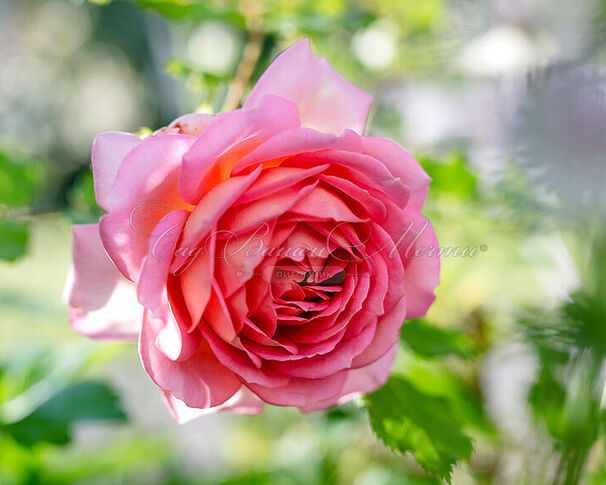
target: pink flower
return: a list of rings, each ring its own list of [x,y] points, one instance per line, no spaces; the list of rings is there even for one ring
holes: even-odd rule
[[[430,179],[413,157],[391,141],[362,135],[372,98],[334,71],[327,61],[312,55],[305,39],[282,53],[264,73],[241,109],[216,115],[189,114],[144,139],[126,133],[110,132],[97,136],[91,153],[97,203],[106,213],[97,224],[74,226],[74,258],[65,293],[74,330],[97,339],[138,340],[143,367],[160,388],[173,415],[181,422],[218,410],[246,413],[259,413],[265,403],[295,407],[307,411],[331,407],[378,388],[388,379],[403,319],[423,316],[435,298],[433,292],[439,280],[438,244],[427,220],[421,214]]]

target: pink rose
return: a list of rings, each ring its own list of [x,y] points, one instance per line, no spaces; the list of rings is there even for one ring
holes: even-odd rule
[[[97,339],[137,340],[144,369],[162,390],[169,409],[180,422],[217,410],[245,413],[259,413],[265,403],[316,410],[342,403],[379,387],[388,379],[403,319],[423,316],[431,304],[439,277],[438,245],[429,222],[421,215],[430,179],[413,157],[391,141],[362,135],[372,98],[335,72],[328,62],[311,54],[307,39],[284,51],[264,73],[241,109],[216,115],[189,114],[144,139],[126,133],[110,132],[97,136],[91,153],[97,203],[106,213],[97,224],[74,226],[74,258],[65,293],[74,330]]]

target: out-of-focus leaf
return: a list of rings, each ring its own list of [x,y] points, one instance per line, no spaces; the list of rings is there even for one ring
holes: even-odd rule
[[[474,382],[473,377],[469,376],[465,379],[453,372],[452,366],[447,364],[441,359],[428,360],[417,357],[413,354],[401,353],[400,358],[403,362],[402,373],[411,385],[421,392],[438,398],[442,398],[448,401],[457,422],[464,423],[466,428],[473,429],[480,432],[487,437],[494,436],[495,429],[484,411],[482,394],[478,382]]]
[[[598,438],[600,420],[603,415],[602,408],[604,385],[602,371],[606,354],[606,332],[604,324],[606,320],[606,304],[604,298],[604,275],[585,275],[584,287],[572,294],[569,300],[558,309],[547,314],[537,313],[520,322],[526,338],[536,351],[540,365],[540,372],[527,397],[537,421],[544,424],[546,429],[552,437],[561,456],[561,471],[568,477],[585,464],[589,451]],[[593,245],[591,255],[593,268],[585,273],[601,273],[604,247],[599,239]],[[570,466],[570,460],[576,464]]]
[[[562,385],[553,375],[552,369],[548,366],[542,368],[537,380],[532,386],[528,395],[528,399],[536,418],[543,421],[549,432],[556,438],[561,438],[561,418],[562,410],[566,397],[566,391]]]
[[[344,421],[358,419],[360,410],[353,406],[348,404],[329,409],[325,412],[324,416],[329,423],[336,423]]]
[[[565,365],[569,363],[571,357],[583,351],[589,350],[599,358],[606,356],[606,302],[601,290],[591,291],[580,289],[572,295],[570,301],[565,304],[557,311],[546,314],[533,314],[520,320],[521,328],[527,341],[532,344],[542,362],[548,365]]]
[[[508,218],[527,233],[540,233],[551,229],[550,224],[553,225],[553,220],[550,216],[556,209],[557,203],[540,187],[535,183],[518,167],[512,164],[507,164],[504,168],[501,180],[498,183],[494,192],[500,202],[506,210]]]
[[[14,261],[26,253],[29,236],[29,229],[27,225],[22,223],[13,222],[9,220],[0,219],[0,259],[11,262]]]
[[[423,357],[430,358],[448,355],[456,355],[466,358],[473,356],[475,352],[474,344],[472,339],[462,332],[458,330],[441,328],[431,325],[420,319],[413,319],[405,322],[402,327],[401,332],[401,338],[414,352]]]
[[[62,445],[69,443],[71,439],[71,432],[73,424],[78,421],[97,420],[105,420],[124,421],[128,418],[121,408],[117,394],[105,384],[93,381],[88,381],[72,385],[60,391],[24,418],[16,422],[4,425],[0,429],[9,434],[18,442],[27,447],[39,442],[44,442]]]
[[[37,194],[38,189],[42,176],[42,169],[40,165],[19,154],[15,155],[13,150],[10,150],[0,147],[0,204],[4,204],[10,207],[22,207],[30,204]]]
[[[419,161],[432,179],[431,187],[432,191],[447,193],[462,199],[469,200],[473,200],[476,196],[476,190],[477,178],[468,170],[466,159],[462,153],[458,152],[454,152],[445,156],[441,161],[437,161],[431,158],[420,156]]]
[[[45,460],[42,464],[44,477],[40,482],[45,484],[100,483],[141,483],[141,478],[151,472],[154,476],[159,473],[178,460],[170,442],[160,436],[146,436],[119,438],[101,446],[96,446],[93,454],[88,446],[71,447],[68,454],[65,449],[55,448],[45,456]],[[161,483],[185,484],[189,482],[179,480],[172,481],[164,479]]]
[[[213,1],[187,0],[135,0],[141,7],[152,9],[169,18],[175,20],[202,21],[214,19],[225,21],[240,27],[244,27],[244,18],[237,7],[234,1],[222,2]]]
[[[27,207],[33,203],[38,194],[40,183],[42,179],[42,166],[16,150],[0,146],[0,260],[14,261],[26,253],[29,234],[29,228],[27,224],[11,216],[11,209]]]
[[[429,33],[442,24],[447,11],[445,0],[429,0],[421,2],[414,0],[367,0],[365,3],[372,11],[384,16],[389,16],[389,18],[398,23],[407,33],[417,35]]]
[[[97,204],[95,196],[92,172],[89,167],[77,175],[71,188],[68,194],[69,208],[69,212],[72,219],[76,224],[93,223],[97,222],[99,218],[103,213]]]
[[[471,440],[462,430],[460,424],[456,420],[448,401],[421,392],[411,385],[404,377],[392,376],[385,386],[365,398],[372,428],[378,437],[393,450],[402,453],[410,452],[421,466],[431,473],[450,483],[453,465],[460,460],[468,460],[473,449]]]
[[[606,356],[606,297],[604,294],[581,290],[572,295],[572,300],[565,305],[563,309],[563,315],[569,326],[572,338],[576,346],[582,349],[593,349],[598,355],[602,357]]]
[[[0,365],[0,405],[31,388],[34,384],[47,377],[52,368],[53,362],[53,354],[47,350],[34,345],[25,348],[18,348],[19,351],[10,353],[6,359]]]
[[[267,15],[264,21],[264,30],[268,33],[280,34],[280,33],[294,28],[302,34],[312,35],[329,34],[338,30],[345,30],[354,31],[371,23],[376,18],[366,11],[350,9],[340,15],[327,15],[320,12],[303,11],[272,15]]]

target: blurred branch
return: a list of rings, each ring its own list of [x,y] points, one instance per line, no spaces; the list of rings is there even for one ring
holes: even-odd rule
[[[249,38],[244,48],[243,54],[235,76],[229,87],[225,100],[223,104],[222,111],[231,111],[235,109],[239,106],[245,89],[253,73],[257,62],[260,56],[265,35],[260,31],[250,31]]]
[[[263,8],[261,4],[250,0],[242,0],[240,3],[240,11],[244,15],[246,27],[249,35],[237,70],[233,80],[230,84],[223,104],[222,111],[230,111],[235,109],[239,106],[246,87],[251,78],[262,51],[265,35],[261,27],[263,16]]]

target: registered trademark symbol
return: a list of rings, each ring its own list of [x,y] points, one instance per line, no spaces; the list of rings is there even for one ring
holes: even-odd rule
[[[486,244],[481,244],[479,249],[483,252],[487,251],[487,249],[488,249]]]

